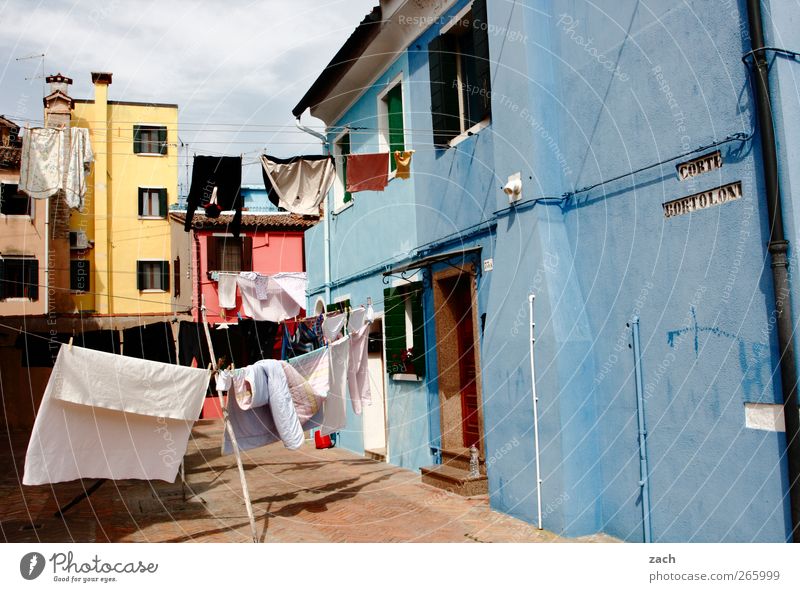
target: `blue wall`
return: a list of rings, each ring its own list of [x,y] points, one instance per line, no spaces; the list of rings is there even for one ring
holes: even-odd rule
[[[407,77],[406,126],[414,130],[413,182],[392,182],[384,194],[357,194],[355,205],[333,219],[334,281],[384,263],[480,244],[495,267],[479,279],[479,313],[488,315],[481,343],[484,424],[491,505],[530,522],[536,522],[536,488],[528,329],[528,293],[536,293],[536,363],[545,528],[571,536],[603,531],[629,541],[643,541],[635,391],[629,321],[640,316],[654,541],[785,541],[789,531],[784,434],[745,428],[745,402],[780,403],[776,346],[770,316],[773,311],[759,139],[754,132],[754,101],[741,55],[749,50],[744,2],[735,0],[712,12],[704,2],[622,1],[601,7],[573,0],[488,1],[493,113],[490,126],[446,152],[432,147],[427,47],[438,25],[424,33],[337,123],[374,127],[376,93],[401,69]],[[429,379],[423,390],[389,380],[390,461],[415,469],[430,462],[427,445],[438,445],[438,392],[431,294],[425,295]],[[794,137],[800,115],[792,62],[778,60],[772,68],[784,195],[787,203],[796,174],[791,165],[800,147]],[[690,181],[678,181],[673,160],[612,182],[608,180],[736,134],[746,138],[721,144],[724,167]],[[665,220],[661,203],[733,181],[742,181],[742,200]],[[767,26],[770,45],[795,47],[797,14],[776,2],[777,27]],[[378,272],[334,288],[334,293],[383,300]],[[310,286],[322,286],[320,225],[307,233]],[[523,204],[511,210],[500,187],[516,171],[524,178]],[[790,242],[795,240],[798,214],[789,202],[786,214]],[[492,220],[497,230],[470,235],[479,223]],[[354,430],[342,443],[359,451],[360,434]],[[376,150],[378,141],[366,134],[357,149]]]

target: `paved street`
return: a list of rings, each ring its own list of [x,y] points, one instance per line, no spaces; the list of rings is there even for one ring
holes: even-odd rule
[[[565,542],[569,541],[489,509],[486,498],[465,499],[420,483],[419,474],[337,449],[319,451],[310,446],[291,453],[278,444],[251,451],[244,459],[260,540],[267,542]],[[212,423],[195,427],[186,458],[186,499],[180,481],[173,483],[132,481],[106,482],[92,495],[65,512],[64,518],[54,518],[54,512],[83,491],[80,483],[20,488],[20,482],[27,439],[21,435],[4,436],[0,458],[2,473],[0,519],[1,534],[6,542],[40,541],[45,542],[249,542],[250,529],[233,456],[220,456],[221,423]],[[580,539],[591,542],[611,541],[602,535]],[[10,440],[14,454],[6,454]]]

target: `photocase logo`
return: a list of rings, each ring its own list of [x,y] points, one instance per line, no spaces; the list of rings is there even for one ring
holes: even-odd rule
[[[23,556],[20,562],[20,572],[23,578],[27,580],[33,580],[39,577],[42,573],[46,564],[44,556],[37,552],[30,552]]]

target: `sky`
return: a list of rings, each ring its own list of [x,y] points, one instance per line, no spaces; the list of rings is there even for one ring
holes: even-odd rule
[[[112,71],[113,81],[109,89],[109,99],[179,104],[179,138],[189,146],[181,153],[182,165],[185,154],[244,155],[243,183],[261,185],[261,174],[256,162],[257,154],[265,149],[276,157],[320,152],[320,142],[295,128],[291,110],[361,20],[379,0],[174,0],[164,1],[0,0],[0,113],[18,123],[42,124],[43,68],[46,75],[59,72],[73,79],[72,98],[93,98],[90,71]],[[306,113],[303,123],[323,127]],[[181,185],[186,175],[179,175]]]

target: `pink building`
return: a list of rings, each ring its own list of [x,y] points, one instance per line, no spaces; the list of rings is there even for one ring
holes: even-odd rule
[[[185,216],[184,212],[174,212],[170,214],[173,223],[173,257],[177,263],[174,267],[177,310],[186,310],[191,307],[194,318],[200,320],[199,306],[204,296],[209,323],[237,322],[237,313],[244,315],[239,294],[237,294],[237,309],[225,310],[219,308],[217,281],[211,280],[211,271],[254,271],[266,274],[305,271],[303,232],[319,221],[283,212],[253,214],[244,212],[242,218],[241,236],[235,239],[227,230],[233,216],[224,214],[217,218],[208,218],[200,212],[195,213],[192,222],[193,231],[188,234],[183,231]],[[181,261],[191,261],[191,266],[183,270]]]

